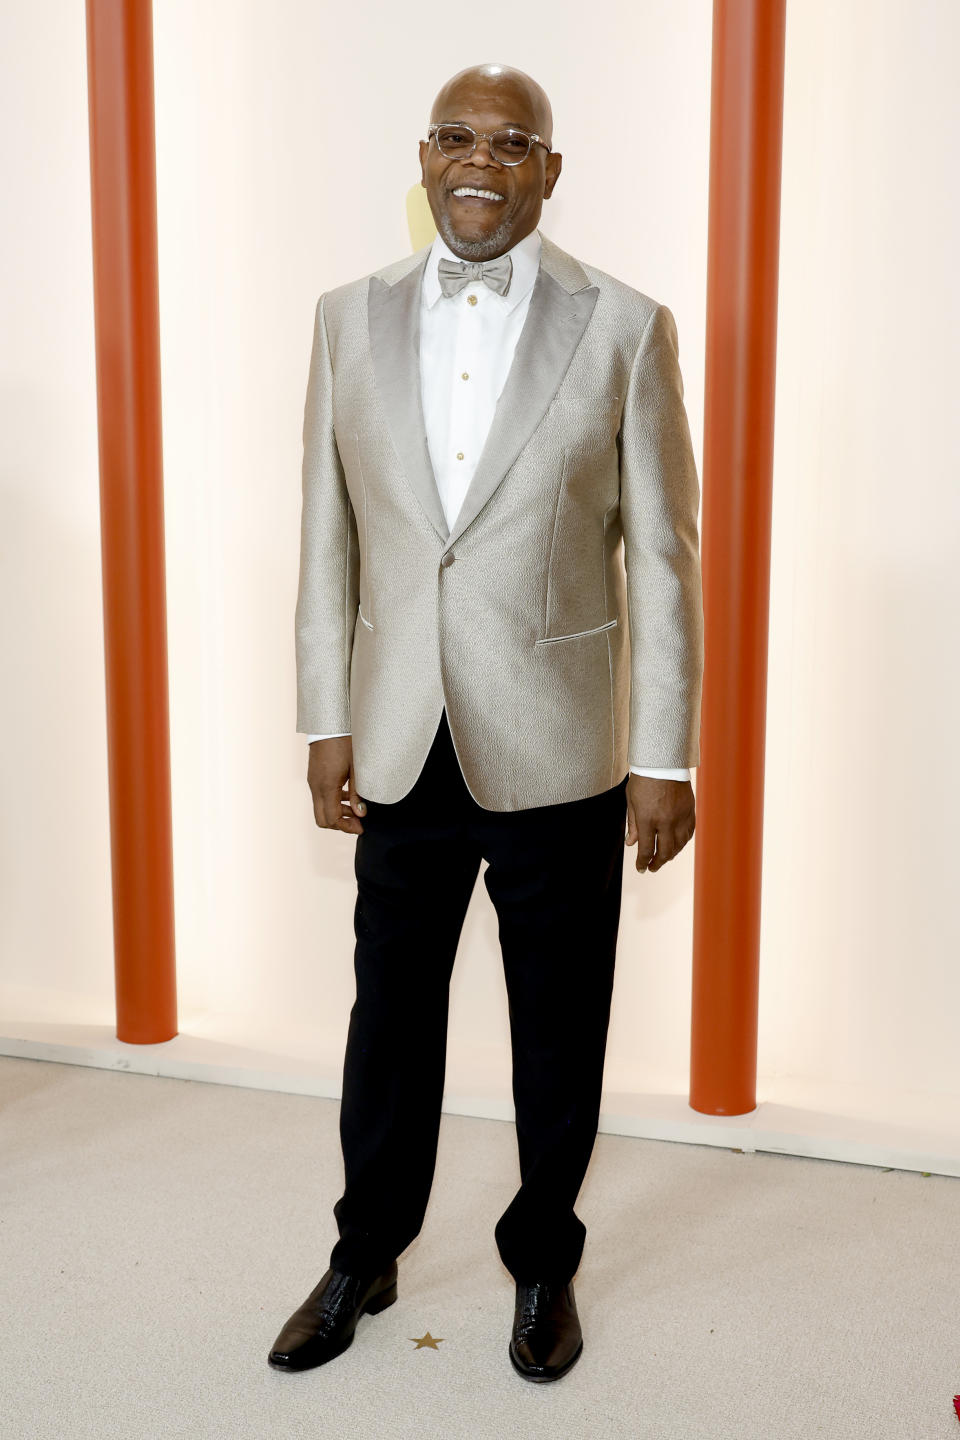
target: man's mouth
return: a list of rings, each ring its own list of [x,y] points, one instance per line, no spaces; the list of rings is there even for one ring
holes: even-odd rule
[[[459,186],[452,189],[451,193],[459,199],[475,199],[485,202],[502,202],[505,197],[499,193],[490,189],[465,186]]]

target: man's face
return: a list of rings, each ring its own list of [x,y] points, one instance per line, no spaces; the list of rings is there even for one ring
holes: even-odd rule
[[[485,260],[504,253],[538,226],[544,199],[550,196],[561,169],[561,156],[534,143],[527,158],[519,165],[503,165],[491,156],[488,139],[479,140],[472,156],[449,160],[438,149],[435,137],[419,143],[422,180],[439,234],[454,253],[464,259]],[[524,129],[529,133],[543,133],[535,108],[524,88],[505,78],[474,78],[453,86],[440,98],[431,122],[463,122],[477,132],[490,132],[508,126]],[[458,195],[454,192],[462,186],[492,192],[499,198]]]

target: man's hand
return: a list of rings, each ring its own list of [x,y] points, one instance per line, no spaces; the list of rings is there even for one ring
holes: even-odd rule
[[[627,791],[628,824],[625,840],[626,845],[639,844],[636,864],[638,871],[655,871],[678,854],[691,838],[695,828],[695,797],[690,780],[661,779],[630,773],[628,780]]]
[[[354,782],[352,760],[352,737],[348,735],[313,741],[308,746],[308,783],[312,796],[316,825],[322,828],[330,828],[357,835],[363,834],[363,826],[356,817],[364,814],[366,810],[365,802],[358,797]]]

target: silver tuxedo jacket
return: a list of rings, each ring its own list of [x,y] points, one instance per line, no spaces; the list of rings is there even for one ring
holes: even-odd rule
[[[677,767],[698,765],[703,652],[703,615],[698,532],[699,484],[684,404],[675,321],[669,308],[563,251],[542,234],[541,262],[524,327],[483,451],[452,530],[447,526],[430,461],[420,398],[419,315],[421,279],[430,247],[320,296],[317,305],[304,417],[300,570],[295,622],[298,732],[350,732],[358,794],[375,802],[395,802],[412,789],[445,708],[466,785],[481,807],[500,812],[576,800],[618,785],[630,766]]]

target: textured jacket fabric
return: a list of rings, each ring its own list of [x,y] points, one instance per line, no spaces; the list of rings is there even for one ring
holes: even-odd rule
[[[464,780],[479,806],[499,812],[572,801],[612,788],[626,776],[630,762],[657,767],[697,766],[703,657],[703,613],[698,535],[699,485],[685,409],[675,321],[668,307],[565,252],[542,234],[541,262],[524,328],[481,457],[452,530],[446,523],[428,452],[420,393],[418,330],[421,279],[430,247],[319,296],[304,415],[300,570],[296,609],[297,731],[351,734],[356,791],[374,802],[395,802],[410,791],[424,763],[445,706]]]

